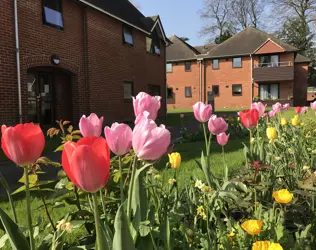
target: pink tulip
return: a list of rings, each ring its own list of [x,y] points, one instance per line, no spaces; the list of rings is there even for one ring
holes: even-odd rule
[[[92,136],[90,137],[85,137],[80,139],[77,143],[73,142],[69,142],[65,143],[63,152],[62,153],[62,166],[71,181],[78,187],[83,190],[87,192],[94,193],[98,191],[107,183],[110,170],[110,156],[109,149],[107,143],[105,139],[101,137]]]
[[[273,110],[271,110],[268,114],[270,118],[271,118],[276,116],[276,112]]]
[[[312,109],[312,110],[316,111],[316,101],[312,102],[311,101],[310,105]]]
[[[132,143],[132,130],[129,126],[125,124],[113,123],[111,127],[111,128],[107,126],[104,130],[105,137],[107,141],[109,147],[112,152],[120,156],[125,154],[131,149]]]
[[[282,109],[285,110],[289,110],[290,106],[290,104],[288,103],[286,104],[284,104]]]
[[[194,115],[197,121],[202,122],[202,123],[207,122],[210,118],[212,114],[212,106],[210,105],[205,104],[201,102],[197,102],[193,107]]]
[[[254,103],[252,103],[251,108],[252,109],[257,109],[259,113],[259,117],[264,117],[266,106],[267,105],[265,105],[261,102],[256,103],[258,102]]]
[[[10,160],[11,160],[17,165],[24,167],[35,162],[41,155],[43,151],[45,144],[45,138],[40,126],[36,125],[32,123],[27,123],[23,124],[19,124],[14,127],[7,127],[4,125],[2,125],[1,130],[2,133],[1,144],[3,151]]]
[[[209,131],[213,134],[219,134],[224,132],[228,129],[228,125],[223,118],[219,117],[218,119],[216,115],[212,115],[210,119],[209,120],[208,125]]]
[[[95,113],[91,113],[89,117],[86,117],[84,114],[81,118],[79,122],[79,128],[81,133],[84,137],[91,136],[95,136],[99,137],[101,134],[102,130],[103,120],[105,118],[101,117],[100,120],[97,115]]]
[[[278,102],[273,105],[272,106],[274,112],[277,113],[281,112],[282,108],[282,104]]]
[[[149,113],[149,117],[147,118],[154,120],[156,119],[158,114],[158,110],[160,109],[161,104],[160,102],[162,98],[159,96],[152,96],[146,93],[142,92],[141,92],[135,97],[137,98],[133,97],[133,104],[135,117],[136,117],[140,114],[141,114],[145,111],[147,111]]]
[[[155,122],[149,118],[149,112],[143,112],[145,113],[138,116],[138,122],[134,128],[133,133],[133,137],[132,142],[133,148],[138,158],[144,160],[156,160],[162,157],[167,151],[171,138],[170,132],[166,129],[164,125],[157,126]]]
[[[304,106],[306,107],[301,107],[300,115],[301,114],[303,114],[308,112],[308,107]]]
[[[183,119],[184,118],[184,114],[180,114],[180,118]]]
[[[221,134],[217,134],[216,139],[217,137],[217,141],[219,145],[224,146],[228,143],[228,141],[230,134],[226,135],[225,133],[219,133]]]

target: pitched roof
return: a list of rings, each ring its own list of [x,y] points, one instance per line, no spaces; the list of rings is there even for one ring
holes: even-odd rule
[[[200,52],[196,49],[175,35],[174,35],[168,39],[173,43],[167,47],[166,50],[166,57],[167,61],[175,61],[184,60],[197,59],[196,55],[200,54]]]
[[[163,38],[166,42],[170,42],[165,36],[164,32],[159,16],[146,17],[128,0],[114,0],[116,1],[110,0],[77,0],[80,2],[98,10],[119,20],[130,25],[135,28],[149,35],[150,35],[156,23],[159,22],[161,31],[163,34]]]
[[[205,54],[212,50],[218,46],[217,44],[207,44],[205,45],[199,46],[195,46],[193,47],[201,53],[199,54]]]
[[[311,62],[311,59],[308,58],[300,54],[297,54],[296,58],[295,59],[295,63],[307,63]]]
[[[222,57],[238,55],[247,55],[251,54],[255,51],[264,43],[269,39],[281,46],[285,51],[290,52],[294,52],[299,50],[293,46],[286,43],[264,32],[253,27],[247,27],[247,28],[235,35],[219,45],[214,49],[210,53],[209,57]]]

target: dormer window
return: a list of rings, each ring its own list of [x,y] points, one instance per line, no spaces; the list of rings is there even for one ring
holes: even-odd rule
[[[148,37],[146,37],[146,51],[153,54],[159,55],[161,54],[160,47],[160,41],[158,37],[154,36],[152,37],[154,38]]]
[[[134,44],[132,33],[132,28],[130,26],[124,25],[123,26],[123,43],[126,44],[133,46]]]
[[[62,29],[64,28],[62,10],[62,1],[60,0],[50,1],[52,0],[43,0],[43,23],[54,27],[58,29]]]

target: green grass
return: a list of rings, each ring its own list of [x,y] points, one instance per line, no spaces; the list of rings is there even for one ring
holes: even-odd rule
[[[36,240],[36,245],[39,245],[45,236],[52,231],[52,227],[45,229],[46,225],[48,224],[48,220],[45,212],[43,207],[39,208],[42,204],[41,199],[37,198],[32,198],[32,216],[33,224],[35,225],[39,219],[44,220],[40,225],[40,233]],[[27,228],[26,203],[25,199],[21,199],[14,202],[16,209],[18,222],[20,227]],[[49,209],[50,214],[54,222],[57,223],[57,221],[63,218],[66,214],[71,213],[77,210],[76,206],[68,205],[62,208]],[[78,239],[87,234],[84,228],[81,228],[69,234],[64,234],[65,241],[69,242],[74,243],[78,242]],[[0,206],[12,219],[13,217],[11,211],[10,206],[8,202],[1,202]],[[5,247],[0,249],[7,250],[13,249],[10,246],[9,241],[8,240]],[[3,231],[0,230],[0,238],[3,234]],[[45,202],[50,203],[50,199]]]
[[[176,144],[173,151],[181,153],[182,159],[182,163],[179,169],[177,169],[177,182],[180,187],[193,176],[198,179],[205,180],[203,173],[196,162],[196,161],[200,162],[201,152],[205,146],[204,142],[191,142],[193,143]],[[243,146],[240,140],[230,140],[228,144],[225,148],[226,152],[225,158],[230,174],[237,170],[244,165],[244,158],[242,150]],[[223,160],[221,148],[215,141],[214,137],[211,149],[211,171],[217,176],[223,175]],[[51,227],[47,229],[44,229],[48,222],[46,215],[43,208],[37,209],[43,204],[39,198],[34,197],[32,200],[33,224],[40,216],[44,222],[40,225],[41,230],[45,230],[45,235],[51,230]],[[26,227],[27,225],[25,210],[26,210],[26,204],[22,195],[15,203],[19,224]],[[53,220],[55,223],[68,213],[78,210],[75,206],[67,205],[65,207],[56,209],[50,210]],[[71,243],[76,243],[80,237],[86,234],[85,229],[82,228],[70,234],[65,234],[65,240]],[[163,180],[166,184],[169,178],[173,178],[174,171],[172,168],[160,173],[163,175]],[[10,204],[6,201],[0,202],[0,207],[11,216]],[[168,157],[164,157],[160,163],[162,168],[168,161]],[[38,237],[36,242],[40,242],[42,238]],[[6,246],[4,250],[11,249],[10,247]],[[0,231],[0,237],[4,233]]]

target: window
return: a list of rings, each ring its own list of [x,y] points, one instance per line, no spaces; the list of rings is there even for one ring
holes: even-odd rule
[[[242,58],[240,57],[236,57],[238,58],[233,58],[233,68],[241,68],[242,66]]]
[[[160,86],[158,85],[148,85],[148,94],[150,94],[152,96],[161,96],[160,90]]]
[[[160,47],[160,42],[158,37],[154,36],[154,39],[150,37],[146,37],[146,51],[153,54],[159,55],[161,54]]]
[[[191,71],[191,62],[185,62],[185,71]]]
[[[172,72],[173,68],[171,67],[173,66],[172,63],[167,63],[166,66],[166,72]]]
[[[132,28],[126,25],[123,25],[123,42],[124,44],[128,44],[132,46],[134,45],[134,43],[132,33]]]
[[[218,59],[214,59],[212,64],[212,68],[215,69],[219,69],[219,60]]]
[[[148,37],[146,37],[146,51],[150,53],[152,53],[152,38]]]
[[[259,59],[259,67],[279,67],[279,55],[267,55],[263,56],[260,56]]]
[[[125,102],[127,100],[132,100],[133,92],[133,82],[129,81],[125,81],[124,84],[124,98]]]
[[[192,97],[192,94],[191,87],[185,87],[185,97],[187,98]]]
[[[217,96],[219,95],[219,85],[212,85],[212,91],[216,97]]]
[[[278,99],[279,97],[279,84],[277,83],[273,83],[275,84],[260,84],[260,88],[259,86],[260,92],[260,98],[261,100],[270,99]]]
[[[232,95],[235,96],[241,96],[242,94],[242,84],[233,84],[232,87]]]
[[[167,98],[173,98],[173,89],[171,88],[167,88]]]
[[[64,27],[63,23],[62,8],[62,1],[60,0],[50,1],[52,0],[43,0],[43,22],[48,25],[53,26],[59,29],[63,29]]]

